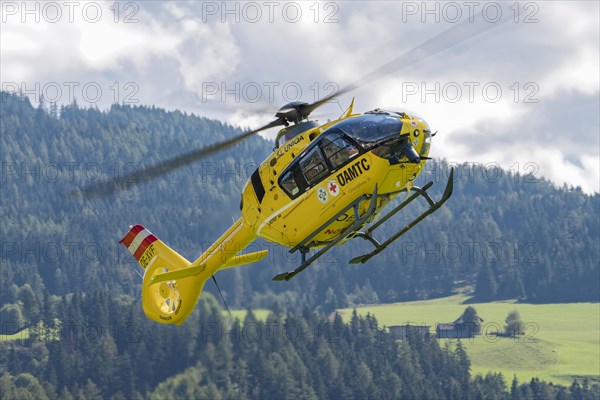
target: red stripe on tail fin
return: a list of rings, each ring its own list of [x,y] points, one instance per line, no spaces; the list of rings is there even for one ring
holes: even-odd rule
[[[127,249],[131,244],[132,242],[139,232],[145,229],[143,226],[138,224],[138,225],[133,226],[130,230],[118,243],[122,243]]]
[[[136,260],[139,261],[142,256],[150,244],[151,244],[157,240],[156,236],[152,234],[149,235],[149,236],[144,239],[137,249],[133,255]]]

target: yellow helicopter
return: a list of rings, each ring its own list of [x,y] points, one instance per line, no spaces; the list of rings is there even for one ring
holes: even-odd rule
[[[464,41],[490,28],[473,31],[471,23],[462,22],[380,68],[359,81],[314,103],[292,102],[281,108],[272,122],[223,142],[190,152],[137,172],[138,184],[149,180],[233,145],[264,130],[278,126],[285,126],[277,134],[274,151],[253,173],[243,189],[240,203],[241,217],[192,263],[177,253],[141,225],[134,225],[120,241],[136,259],[144,270],[142,289],[143,309],[148,318],[163,323],[181,324],[192,312],[205,284],[217,271],[260,261],[268,254],[266,250],[250,253],[241,253],[249,244],[259,237],[286,247],[293,253],[299,251],[302,257],[301,264],[295,270],[274,276],[275,281],[289,280],[309,266],[332,247],[356,238],[363,238],[374,245],[373,251],[350,260],[351,263],[364,263],[443,205],[453,193],[453,174],[451,170],[442,198],[435,202],[426,191],[433,185],[431,181],[421,188],[412,184],[428,159],[433,133],[425,121],[405,112],[378,109],[360,114],[354,112],[354,100],[339,118],[322,125],[307,118],[315,109],[336,97],[398,69],[398,65],[405,67],[446,49],[448,40],[455,44]],[[418,197],[424,198],[429,205],[425,211],[384,241],[376,240],[372,232]],[[83,189],[80,193],[88,197],[101,196],[124,189],[119,182],[104,182]],[[397,195],[407,193],[403,201],[384,215],[379,214]]]
[[[276,140],[276,150],[254,172],[242,191],[241,217],[194,262],[189,262],[140,225],[133,226],[121,241],[145,270],[142,291],[144,312],[152,320],[180,324],[192,312],[205,282],[219,270],[258,261],[266,256],[267,250],[241,255],[242,250],[259,237],[302,253],[302,264],[293,271],[275,276],[273,280],[288,280],[306,268],[332,247],[357,236],[369,240],[376,247],[371,253],[355,258],[351,262],[365,262],[442,205],[452,194],[452,172],[441,200],[434,202],[426,191],[432,184],[419,188],[412,184],[428,157],[432,134],[426,123],[405,113],[377,110],[361,114],[352,114],[352,106],[338,119],[321,126],[313,121],[299,122],[280,131]],[[382,244],[371,235],[374,229],[419,196],[423,196],[429,203],[429,209]],[[415,192],[365,231],[360,230],[376,218],[382,209],[397,195],[410,189]],[[289,115],[301,115],[307,103],[290,103],[279,111],[280,118],[287,121]],[[308,256],[314,248],[316,253]]]

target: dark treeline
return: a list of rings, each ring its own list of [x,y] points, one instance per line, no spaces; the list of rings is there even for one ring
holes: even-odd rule
[[[574,188],[557,188],[534,174],[535,166],[516,166],[513,173],[482,166],[458,165],[455,193],[448,205],[365,266],[348,266],[346,261],[368,248],[364,242],[336,249],[313,268],[288,283],[271,282],[272,275],[294,268],[300,260],[279,247],[260,242],[257,247],[268,247],[271,253],[264,262],[218,274],[226,299],[234,307],[276,307],[265,323],[256,320],[250,312],[244,321],[224,320],[214,298],[205,294],[190,319],[180,327],[164,326],[146,320],[139,301],[140,281],[129,253],[116,244],[130,224],[141,223],[185,256],[193,260],[239,216],[239,194],[245,181],[273,147],[259,136],[219,155],[112,198],[89,201],[74,200],[67,193],[99,179],[130,179],[137,168],[238,133],[239,129],[192,115],[146,107],[114,106],[107,112],[77,107],[32,107],[28,100],[2,92],[1,113],[1,252],[0,307],[1,333],[12,333],[29,326],[30,339],[0,342],[0,398],[318,398],[597,399],[600,389],[584,380],[566,388],[537,380],[510,383],[500,374],[470,377],[468,359],[461,345],[440,347],[435,339],[412,336],[406,341],[394,342],[373,317],[327,322],[320,312],[355,304],[429,298],[449,294],[456,288],[472,284],[479,299],[520,298],[527,301],[598,301],[599,195],[589,196]],[[450,167],[446,162],[431,162],[419,180],[436,180],[434,196],[441,194]],[[382,229],[383,237],[404,224],[407,217]]]
[[[282,313],[277,305],[265,321],[258,321],[250,311],[242,321],[221,318],[221,308],[211,295],[204,296],[188,321],[180,327],[166,326],[150,322],[141,314],[139,302],[125,295],[115,297],[106,292],[85,295],[78,293],[45,299],[48,305],[42,312],[43,327],[33,330],[30,339],[5,342],[0,345],[0,399],[138,398],[169,399],[410,399],[512,399],[579,400],[596,399],[600,392],[598,385],[575,381],[569,388],[534,379],[520,384],[515,378],[510,386],[501,374],[471,377],[469,361],[460,341],[441,347],[436,339],[410,335],[407,340],[396,342],[371,316],[359,317],[354,313],[346,325],[338,314],[331,323],[308,308],[299,314]]]
[[[105,112],[73,105],[62,107],[32,106],[26,98],[2,92],[1,141],[1,256],[0,305],[3,320],[26,326],[38,322],[44,296],[99,291],[139,296],[139,280],[132,257],[116,244],[130,224],[141,223],[185,257],[193,260],[239,216],[239,196],[246,179],[272,149],[272,143],[258,137],[151,183],[141,185],[112,198],[87,201],[75,200],[66,195],[75,189],[101,179],[132,179],[135,169],[239,133],[239,128],[176,111],[169,112],[151,107],[114,106]],[[276,299],[287,308],[318,307],[325,311],[357,304],[423,299],[447,295],[457,288],[472,285],[479,300],[517,298],[530,302],[599,301],[599,195],[588,196],[576,188],[557,188],[542,178],[535,164],[522,163],[509,172],[489,166],[458,164],[454,195],[443,208],[365,265],[347,265],[349,259],[369,249],[368,243],[358,239],[327,254],[316,265],[289,282],[271,282],[273,275],[298,266],[300,256],[288,254],[286,249],[260,241],[251,249],[268,248],[271,255],[256,265],[220,272],[218,276],[228,302],[234,307],[269,307]],[[449,169],[448,163],[431,161],[419,181],[434,180],[433,196],[441,195]],[[376,236],[385,237],[404,225],[411,214],[392,218]],[[417,205],[408,211],[415,213],[424,206]],[[211,284],[206,289],[215,293]]]

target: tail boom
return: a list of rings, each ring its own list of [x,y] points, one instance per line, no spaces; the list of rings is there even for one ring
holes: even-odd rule
[[[256,238],[253,231],[239,219],[231,227],[196,260],[192,263],[173,250],[140,224],[133,226],[120,241],[134,257],[144,270],[142,289],[142,306],[147,317],[161,323],[181,324],[192,312],[203,288],[205,282],[220,269],[230,268],[258,261],[266,256],[266,250],[247,254],[237,254]]]

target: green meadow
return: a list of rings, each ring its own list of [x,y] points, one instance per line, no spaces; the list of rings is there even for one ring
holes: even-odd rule
[[[472,375],[484,374],[490,371],[503,372],[508,385],[515,373],[520,382],[536,377],[551,382],[569,385],[574,377],[581,378],[586,377],[595,381],[600,381],[600,303],[535,304],[517,303],[513,301],[484,303],[465,303],[469,298],[463,295],[431,300],[360,307],[356,308],[358,315],[374,314],[380,324],[387,326],[401,325],[406,323],[431,326],[430,333],[435,334],[436,323],[450,323],[457,319],[468,305],[472,305],[483,320],[483,334],[472,339],[462,339],[472,364]],[[494,333],[503,329],[507,314],[514,309],[518,311],[525,326],[525,334],[515,338],[498,337]],[[351,318],[352,309],[339,310],[346,322]],[[453,343],[458,339],[440,339],[443,343],[447,340]]]
[[[271,310],[263,309],[253,309],[252,311],[257,321],[262,321],[262,322],[266,321],[269,314]],[[239,319],[243,323],[245,317],[248,310],[235,309],[231,309],[231,317],[235,319]],[[229,317],[228,311],[224,311],[220,314],[225,318]]]
[[[46,341],[51,340],[60,340],[60,328],[47,328],[41,320],[40,322],[34,326],[30,328],[25,328],[20,331],[13,334],[0,334],[0,342],[18,340],[28,340],[33,334],[37,339]],[[60,322],[56,319],[54,323],[60,326]]]

